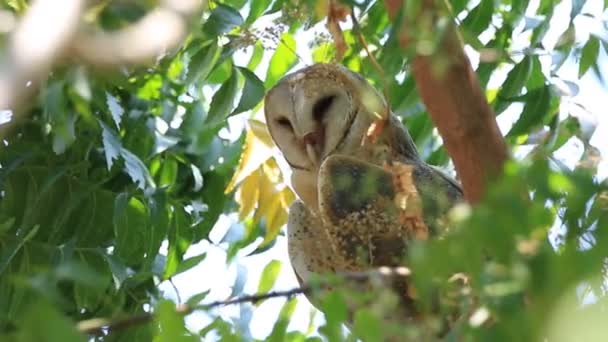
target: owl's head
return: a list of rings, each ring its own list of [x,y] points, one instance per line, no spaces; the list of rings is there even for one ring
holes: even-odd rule
[[[386,103],[381,95],[364,79],[359,75],[338,64],[315,64],[288,75],[278,82],[265,96],[265,116],[270,133],[292,169],[315,170],[326,156],[336,152],[347,153],[359,147],[371,123],[387,113]]]
[[[269,90],[265,98],[265,117],[270,134],[292,169],[292,184],[300,198],[314,207],[316,200],[316,178],[319,167],[324,159],[333,153],[352,154],[361,148],[362,141],[372,123],[388,114],[387,104],[382,96],[361,76],[337,64],[314,64],[282,78],[275,87]]]

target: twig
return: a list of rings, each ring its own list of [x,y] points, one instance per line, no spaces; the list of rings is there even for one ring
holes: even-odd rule
[[[180,293],[177,287],[173,281],[173,278],[171,278],[170,277],[169,282],[173,289],[176,295],[176,299],[178,304],[181,304],[182,302],[181,298]]]
[[[353,28],[357,36],[360,43],[364,49],[372,64],[376,70],[380,75],[383,85],[383,94],[385,98],[387,103],[391,103],[390,98],[389,89],[389,85],[386,76],[385,72],[369,49],[368,45],[365,38],[362,34],[360,25],[358,20],[354,12],[354,8],[351,8],[350,16],[353,23]]]
[[[154,319],[154,313],[144,313],[117,319],[111,320],[100,318],[96,318],[78,322],[77,326],[77,330],[86,334],[101,336],[112,331],[122,330],[150,322]],[[206,311],[213,308],[230,305],[245,303],[255,303],[267,299],[284,297],[289,298],[299,294],[306,294],[310,291],[310,287],[305,286],[283,291],[277,291],[254,295],[248,295],[224,301],[217,301],[202,305],[192,306],[185,304],[177,305],[175,311],[179,314],[185,316],[197,311]]]
[[[278,298],[290,298],[300,294],[304,294],[308,295],[319,289],[325,289],[335,284],[335,280],[331,279],[321,279],[317,284],[309,284],[283,291],[273,291],[268,293],[247,295],[227,300],[220,300],[205,304],[190,306],[186,304],[177,305],[175,310],[177,314],[185,316],[197,311],[207,311],[213,308],[244,303],[256,303],[267,299]],[[111,332],[125,329],[141,325],[150,322],[155,318],[154,313],[142,313],[126,317],[113,319],[97,318],[81,321],[77,323],[77,330],[85,334],[102,336]],[[410,269],[403,267],[380,267],[380,268],[364,272],[348,272],[334,274],[338,279],[347,281],[358,282],[363,282],[378,278],[384,280],[392,278],[408,278],[411,274]]]

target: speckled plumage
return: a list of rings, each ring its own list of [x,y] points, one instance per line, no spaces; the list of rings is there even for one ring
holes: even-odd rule
[[[291,264],[301,282],[306,282],[312,273],[363,271],[372,267],[402,265],[410,241],[424,235],[416,233],[415,221],[419,220],[428,232],[426,236],[436,236],[441,230],[441,218],[452,205],[462,197],[462,191],[456,182],[422,161],[407,130],[388,109],[382,96],[359,75],[337,64],[316,64],[287,76],[268,92],[265,101],[265,114],[270,133],[292,169],[292,184],[299,198],[290,208],[288,227],[288,245]],[[409,182],[415,197],[399,196],[403,190],[395,187],[395,162],[411,171],[399,182]],[[372,143],[363,143],[370,129],[380,116],[384,125]],[[412,222],[404,213],[408,207],[420,206],[421,217],[414,217]],[[403,291],[404,300],[409,301],[408,295]]]

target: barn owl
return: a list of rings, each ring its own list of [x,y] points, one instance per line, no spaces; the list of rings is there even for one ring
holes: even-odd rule
[[[292,171],[291,183],[299,198],[290,207],[287,227],[288,249],[290,261],[299,281],[305,284],[313,274],[365,271],[375,267],[401,265],[411,240],[436,236],[442,229],[442,218],[449,208],[462,198],[461,188],[455,181],[422,161],[407,130],[396,116],[391,113],[383,96],[361,76],[337,64],[315,64],[286,76],[269,90],[265,98],[265,118],[270,133]],[[411,298],[404,294],[404,301],[408,302]],[[408,311],[413,315],[413,306]]]

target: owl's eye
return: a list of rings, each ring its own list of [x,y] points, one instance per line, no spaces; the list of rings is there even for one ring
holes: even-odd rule
[[[320,99],[314,104],[313,109],[313,118],[317,121],[322,121],[331,107],[334,101],[337,97],[336,95],[330,95],[324,97]]]
[[[292,130],[293,130],[293,128],[290,121],[285,117],[281,117],[276,120],[276,123],[280,126],[287,129]]]

